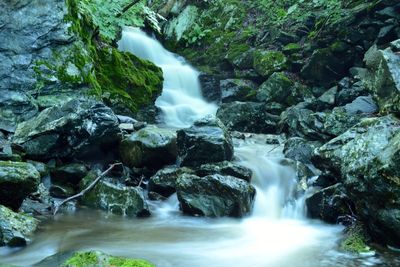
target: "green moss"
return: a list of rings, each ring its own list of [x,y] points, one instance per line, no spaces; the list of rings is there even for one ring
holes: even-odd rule
[[[283,47],[282,51],[286,54],[293,54],[298,52],[302,50],[303,49],[299,44],[295,43],[291,43],[287,44],[287,45]]]
[[[340,246],[343,250],[354,253],[366,253],[371,251],[370,247],[366,244],[366,238],[364,233],[362,227],[358,225],[354,225],[349,228],[346,233],[344,238],[341,243]]]
[[[77,252],[63,264],[60,266],[65,267],[109,267],[113,266],[118,267],[153,267],[156,266],[147,261],[139,259],[132,259],[121,257],[113,257],[98,251],[92,251],[88,252]]]
[[[253,66],[257,73],[265,77],[269,77],[272,73],[280,71],[287,69],[288,65],[288,61],[284,54],[282,52],[276,51],[270,51],[259,50],[255,51],[254,56]]]

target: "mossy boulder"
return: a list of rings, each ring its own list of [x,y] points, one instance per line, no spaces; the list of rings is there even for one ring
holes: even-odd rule
[[[224,176],[216,174],[203,177],[199,177],[194,175],[184,174],[177,179],[177,194],[181,209],[185,214],[212,217],[220,217],[224,216],[241,217],[250,213],[252,209],[256,192],[254,187],[246,181],[230,176]]]
[[[236,101],[246,101],[251,100],[254,96],[258,87],[257,84],[252,81],[248,80],[238,79],[226,79],[226,80],[220,80],[221,102],[226,103]]]
[[[119,215],[123,215],[131,217],[141,217],[150,215],[149,208],[148,208],[144,192],[141,188],[135,187],[125,186],[115,179],[106,177],[97,183],[96,186],[82,197],[80,203],[93,208],[100,209]],[[88,186],[96,177],[96,172],[91,172],[81,181],[80,186],[82,190]]]
[[[39,173],[32,164],[22,162],[0,161],[0,204],[7,206],[15,210],[19,208],[24,198],[25,198],[31,193],[35,192],[39,186],[40,180],[40,175]]]
[[[30,242],[30,237],[37,228],[39,221],[29,216],[21,214],[16,213],[9,209],[1,205],[0,206],[0,246],[6,246],[15,247],[24,246]]]
[[[294,82],[292,82],[290,78],[282,72],[275,72],[260,86],[257,92],[257,100],[264,102],[277,102],[279,103],[286,102],[287,98],[290,94],[293,86],[294,86]]]
[[[165,165],[175,163],[177,158],[176,132],[169,129],[165,129],[150,125],[134,133],[122,140],[120,147],[120,152],[123,163],[131,167],[147,167],[153,169],[158,169]]]
[[[139,259],[132,259],[128,258],[111,256],[101,252],[97,251],[90,251],[88,252],[77,252],[71,257],[64,262],[60,267],[109,267],[113,266],[124,267],[154,267],[156,266],[145,260]]]
[[[359,254],[372,252],[371,248],[367,245],[367,239],[365,231],[362,226],[358,224],[354,224],[349,227],[345,230],[344,236],[340,243],[340,248],[348,252],[355,253]]]
[[[286,70],[288,67],[288,61],[286,57],[283,53],[279,51],[265,50],[255,50],[253,57],[253,67],[259,75],[264,77],[268,77],[275,72]]]

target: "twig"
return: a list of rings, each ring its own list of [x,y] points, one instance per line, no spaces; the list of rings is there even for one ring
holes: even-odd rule
[[[143,174],[141,177],[140,183],[139,181],[138,187],[140,187],[145,177]]]
[[[117,166],[122,165],[122,163],[114,163],[116,164],[112,164],[107,170],[102,173],[86,188],[77,194],[70,197],[64,200],[59,204],[54,207],[53,215],[56,215],[59,210],[61,206],[70,201],[78,198],[82,196],[89,191],[106,175],[114,168]]]

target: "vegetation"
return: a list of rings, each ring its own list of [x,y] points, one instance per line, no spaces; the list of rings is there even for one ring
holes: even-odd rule
[[[366,243],[366,238],[363,229],[360,225],[354,225],[350,227],[349,228],[346,233],[344,238],[341,243],[341,248],[346,251],[354,253],[366,253],[371,251],[371,249]]]

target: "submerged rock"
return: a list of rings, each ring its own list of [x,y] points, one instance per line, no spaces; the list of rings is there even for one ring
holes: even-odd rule
[[[141,217],[151,215],[142,189],[138,187],[130,187],[122,185],[112,179],[105,178],[98,182],[96,186],[82,197],[81,203],[90,207],[104,210],[116,214],[121,215]],[[86,188],[95,178],[93,174],[90,174],[81,181],[81,189]]]
[[[196,121],[192,127],[180,130],[177,133],[177,143],[179,159],[182,166],[198,166],[207,163],[219,162],[232,159],[234,151],[233,149],[232,138],[223,124],[219,119],[215,119],[211,117],[206,117],[206,118]]]
[[[139,259],[133,259],[121,257],[117,257],[111,256],[99,251],[91,251],[87,252],[77,252],[64,262],[60,267],[85,267],[89,266],[104,267],[118,266],[123,267],[154,267],[156,266],[147,261]]]
[[[252,209],[256,192],[254,187],[246,181],[229,176],[224,176],[216,174],[203,177],[199,177],[194,175],[183,174],[177,181],[177,193],[182,211],[187,214],[211,217],[231,216],[236,217],[241,217],[249,213]]]
[[[109,153],[108,149],[118,141],[118,135],[120,131],[118,127],[118,119],[110,108],[99,102],[92,100],[73,100],[60,107],[54,107],[43,110],[37,117],[19,124],[16,130],[13,140],[13,146],[22,149],[28,158],[44,160],[54,158],[92,158],[97,159],[102,155]]]
[[[29,216],[16,213],[1,205],[0,206],[0,246],[6,246],[15,247],[24,246],[30,242],[30,237],[37,228],[38,224],[37,220]]]
[[[7,206],[15,210],[19,208],[24,198],[25,198],[31,193],[36,191],[40,182],[40,175],[39,173],[32,164],[20,162],[0,161],[0,204]]]
[[[134,133],[123,140],[120,145],[120,152],[123,163],[131,167],[147,167],[153,169],[158,169],[167,164],[172,164],[176,162],[177,155],[176,134],[174,130],[159,128],[155,126],[148,126]]]
[[[266,111],[266,107],[263,103],[245,102],[234,102],[221,105],[217,112],[217,117],[231,130],[239,131],[243,132],[264,133],[276,133],[277,129],[277,124],[279,120],[279,117],[271,114]]]

